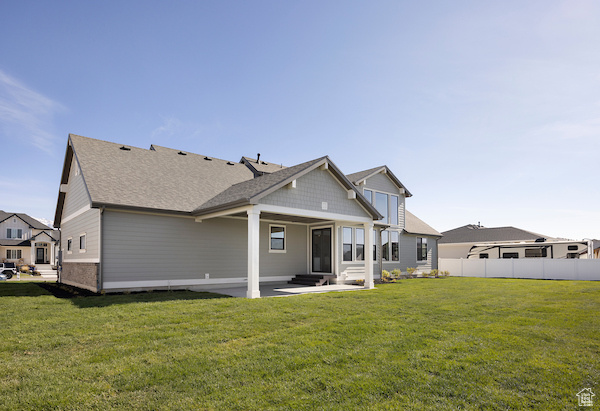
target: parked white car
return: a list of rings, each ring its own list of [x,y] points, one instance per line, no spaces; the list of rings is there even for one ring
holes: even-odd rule
[[[5,279],[11,279],[13,275],[16,275],[17,273],[16,267],[15,263],[0,263],[0,274],[1,274],[7,278]]]

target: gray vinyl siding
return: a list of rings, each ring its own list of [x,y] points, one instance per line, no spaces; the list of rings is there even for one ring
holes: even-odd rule
[[[419,236],[403,234],[401,237],[400,252],[400,257],[404,271],[406,267],[415,267],[420,271],[429,271],[433,269],[437,269],[437,242],[435,237]],[[417,237],[427,238],[427,260],[417,261],[416,249]]]
[[[63,250],[63,258],[66,263],[70,260],[85,259],[99,259],[99,215],[100,211],[97,209],[91,209],[61,225],[61,250]],[[84,233],[86,234],[86,252],[80,252],[79,247],[79,236]],[[67,239],[72,236],[72,251],[70,255],[67,251]]]
[[[327,170],[316,169],[297,179],[296,188],[290,188],[284,187],[266,196],[260,200],[260,204],[266,204],[296,208],[314,211],[334,213],[362,217],[369,216],[365,210],[361,207],[355,199],[348,199],[348,191],[341,186]],[[327,202],[327,208],[325,211],[322,207],[322,202]]]
[[[398,226],[403,229],[406,227],[406,223],[405,210],[406,209],[405,205],[405,201],[406,199],[404,195],[400,195],[399,197],[398,218]]]
[[[260,277],[281,276],[290,276],[307,273],[308,250],[307,233],[307,227],[304,225],[267,222],[261,222],[260,229],[260,247],[259,263]],[[286,249],[285,253],[273,252],[269,252],[270,234],[270,225],[281,226],[285,226],[285,231]],[[247,276],[247,266],[245,266],[242,276]]]
[[[184,280],[205,279],[205,274],[209,274],[209,279],[236,278],[247,278],[247,219],[218,218],[205,220],[198,224],[195,219],[106,211],[104,217],[103,282],[124,281]],[[306,270],[307,249],[306,226],[281,224],[286,226],[287,253],[269,253],[269,223],[261,221],[259,267],[261,280],[271,276],[290,276]]]
[[[64,219],[68,217],[75,212],[90,204],[90,199],[81,173],[76,176],[77,162],[75,158],[73,159],[69,176],[69,180],[67,190],[62,217]]]
[[[399,189],[386,174],[379,173],[374,175],[366,180],[365,188],[377,191],[386,192],[388,193],[399,194]]]

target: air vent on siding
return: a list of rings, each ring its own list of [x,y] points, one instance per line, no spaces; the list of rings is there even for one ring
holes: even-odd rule
[[[180,152],[179,150],[178,155],[181,155],[184,156],[188,154],[181,151]]]
[[[204,160],[211,161],[212,161],[212,159],[208,157],[204,157]]]
[[[121,149],[119,150],[127,151],[131,151],[131,148],[124,146],[123,146],[119,148]]]

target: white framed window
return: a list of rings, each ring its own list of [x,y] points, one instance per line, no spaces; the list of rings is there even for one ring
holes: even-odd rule
[[[391,253],[391,260],[394,261],[399,261],[399,232],[397,231],[390,231]]]
[[[417,237],[417,261],[427,261],[427,238]]]
[[[364,195],[371,204],[372,204],[373,201],[372,196],[372,191],[370,190],[365,189],[364,191]]]
[[[365,232],[363,228],[358,228],[357,227],[356,232],[355,256],[355,257],[357,261],[364,261],[365,257],[364,253],[365,239]]]
[[[269,252],[278,253],[276,252],[282,253],[286,253],[286,245],[285,226],[281,225],[269,225],[270,240],[269,247]]]
[[[391,195],[390,198],[390,224],[394,225],[398,225],[398,215],[399,201],[399,197],[395,195]]]
[[[82,253],[86,251],[86,233],[82,233],[79,237],[79,252]]]
[[[382,231],[381,234],[381,244],[382,260],[385,261],[389,261],[389,250],[390,252],[389,243],[389,232],[387,231]]]
[[[7,249],[6,256],[7,260],[17,260],[22,258],[22,250],[15,250]]]
[[[69,237],[67,240],[67,253],[70,254],[72,253],[72,237]]]
[[[352,251],[353,247],[353,229],[350,227],[342,227],[343,247],[343,261],[353,261],[353,255]]]
[[[23,229],[7,228],[7,239],[22,239],[23,237]]]

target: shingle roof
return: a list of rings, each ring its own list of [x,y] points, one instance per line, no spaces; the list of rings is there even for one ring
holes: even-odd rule
[[[383,165],[383,166],[376,167],[366,170],[353,173],[346,176],[353,184],[358,185],[358,183],[380,172],[384,171],[397,186],[404,189],[406,197],[411,197],[412,195],[408,190],[394,174],[387,166]]]
[[[16,216],[22,220],[32,228],[36,229],[45,230],[51,230],[51,228],[26,214],[22,213],[15,213],[7,212],[0,210],[0,222],[4,221],[12,216]]]
[[[328,163],[330,172],[349,190],[357,191],[356,198],[375,219],[382,218],[377,211],[335,165],[326,156],[254,178],[254,173],[245,165],[153,145],[148,150],[75,135],[69,135],[72,152],[68,148],[61,183],[66,184],[68,180],[68,162],[72,158],[78,162],[93,206],[109,206],[186,213],[203,214],[219,209],[226,209],[243,204],[257,204],[257,199],[277,189],[321,164]],[[60,216],[65,196],[59,192],[56,222],[60,226]]]
[[[190,153],[179,154],[180,151],[153,145],[150,150],[127,146],[127,150],[120,149],[123,145],[70,134],[75,155],[80,165],[93,205],[114,205],[184,212],[190,212],[234,184],[253,178],[253,174],[245,165],[237,163]]]
[[[18,246],[27,247],[31,246],[31,244],[29,240],[15,239],[0,239],[0,246]]]
[[[358,182],[371,175],[374,174],[384,168],[384,166],[379,166],[370,169],[357,172],[353,173],[347,175],[348,179],[355,184]]]
[[[405,212],[405,231],[410,234],[419,234],[429,236],[434,236],[441,237],[443,235],[410,212],[407,209]]]
[[[259,162],[255,159],[248,157],[243,156],[239,162],[246,162],[246,164],[255,170],[259,173],[272,173],[280,171],[286,167],[282,165],[273,163],[266,162],[262,160]]]
[[[499,227],[489,228],[476,225],[467,225],[458,228],[442,232],[444,237],[439,241],[440,244],[459,243],[482,243],[493,242],[516,241],[534,240],[540,238],[550,238],[544,235],[532,232],[509,226],[507,227]]]

